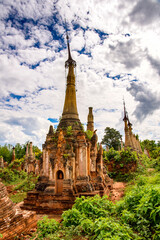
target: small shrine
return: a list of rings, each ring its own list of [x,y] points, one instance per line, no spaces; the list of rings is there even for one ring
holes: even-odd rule
[[[109,178],[103,165],[103,149],[101,145],[98,148],[98,139],[94,125],[93,110],[90,106],[88,117],[87,129],[93,133],[91,139],[87,136],[79,119],[76,100],[75,73],[76,62],[72,59],[70,49],[69,39],[67,35],[68,59],[65,63],[65,67],[68,71],[65,99],[62,117],[56,131],[50,126],[49,131],[46,137],[46,141],[43,145],[43,155],[42,164],[40,168],[40,176],[34,190],[29,192],[24,200],[23,209],[34,210],[39,213],[50,213],[59,214],[66,210],[72,206],[76,197],[83,196],[93,196],[97,194],[101,196],[105,195],[109,195],[112,184],[112,180]]]

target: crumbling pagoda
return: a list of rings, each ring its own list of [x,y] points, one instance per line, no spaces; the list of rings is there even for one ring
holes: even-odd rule
[[[137,139],[134,133],[133,135],[132,129],[132,125],[130,121],[129,120],[128,114],[126,110],[125,103],[124,101],[124,117],[123,119],[124,123],[125,139],[125,144],[124,148],[127,149],[128,147],[132,149],[132,150],[137,152],[138,153],[142,154],[142,150],[138,138]]]
[[[19,206],[14,204],[10,199],[8,196],[7,190],[5,186],[3,184],[0,178],[0,233],[3,235],[0,239],[5,240],[21,239],[17,237],[22,233],[26,233],[30,231],[31,229],[36,227],[37,223],[36,215],[35,212],[27,211],[22,211],[19,207]]]
[[[83,195],[88,196],[109,194],[112,183],[111,179],[107,176],[103,167],[103,150],[101,144],[98,150],[97,141],[96,129],[94,132],[94,126],[92,108],[89,108],[89,111],[87,129],[93,132],[93,136],[90,140],[84,131],[81,123],[79,119],[76,100],[75,77],[75,73],[76,62],[72,59],[70,49],[69,40],[67,35],[68,55],[68,60],[65,62],[65,66],[68,70],[67,82],[64,106],[61,120],[55,132],[52,126],[50,126],[49,131],[46,137],[46,141],[43,145],[43,159],[42,166],[40,170],[40,176],[37,184],[35,190],[28,192],[27,197],[24,201],[23,209],[35,210],[39,213],[54,213],[58,214],[67,209],[72,207],[73,204],[76,197]]]
[[[39,175],[40,173],[40,160],[38,160],[35,158],[35,154],[33,154],[33,151],[32,142],[28,143],[27,143],[26,147],[26,151],[25,160],[23,166],[23,170],[29,174],[32,173],[36,175]]]

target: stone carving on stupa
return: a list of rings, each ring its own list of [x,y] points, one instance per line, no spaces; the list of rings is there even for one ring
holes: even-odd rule
[[[33,209],[40,213],[61,213],[65,210],[72,207],[75,198],[82,195],[89,196],[109,194],[110,189],[113,181],[104,173],[103,162],[103,151],[102,146],[97,147],[98,138],[94,126],[92,107],[89,108],[87,129],[94,133],[90,141],[83,129],[82,125],[79,119],[76,100],[75,73],[76,62],[72,59],[71,55],[68,35],[67,34],[68,59],[65,63],[65,66],[68,70],[67,81],[64,105],[62,117],[56,131],[54,131],[52,126],[50,126],[49,131],[46,137],[46,140],[42,147],[43,149],[43,162],[40,171],[40,176],[36,185],[36,188],[32,191],[28,192],[27,197],[24,201],[23,209]]]

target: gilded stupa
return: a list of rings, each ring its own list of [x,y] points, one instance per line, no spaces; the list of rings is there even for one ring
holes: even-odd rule
[[[79,118],[77,107],[76,97],[76,93],[75,74],[74,70],[76,67],[76,61],[72,59],[71,53],[70,51],[69,38],[67,34],[68,57],[68,59],[65,63],[65,68],[68,69],[67,81],[65,99],[64,106],[61,120],[58,126],[58,129],[63,128],[65,128],[69,126],[72,126],[72,129],[81,130],[82,128]]]
[[[102,195],[107,194],[109,195],[112,183],[111,179],[107,175],[103,166],[103,152],[102,145],[98,149],[96,130],[94,132],[94,126],[92,108],[89,108],[88,122],[87,127],[88,130],[92,131],[93,135],[91,139],[88,138],[82,127],[78,114],[76,99],[75,76],[74,70],[76,66],[76,62],[72,59],[70,49],[69,39],[67,34],[68,60],[65,62],[65,66],[68,70],[67,82],[63,112],[62,117],[56,131],[50,126],[49,131],[46,137],[46,141],[43,145],[43,157],[40,168],[40,176],[37,185],[33,191],[28,192],[27,197],[24,201],[23,209],[35,210],[39,213],[62,213],[62,211],[72,207],[73,204],[76,197],[84,195],[85,196],[92,196],[96,194]]]

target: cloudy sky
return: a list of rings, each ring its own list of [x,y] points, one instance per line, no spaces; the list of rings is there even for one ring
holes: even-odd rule
[[[134,133],[139,134],[141,140],[150,139],[159,140],[160,130],[160,27],[160,0],[71,0],[0,0],[0,113],[0,144],[10,143],[14,144],[18,142],[23,144],[27,141],[31,141],[40,147],[44,142],[48,128],[51,123],[56,127],[58,120],[62,113],[65,94],[66,75],[64,65],[67,58],[65,27],[65,18],[67,23],[73,59],[77,61],[76,77],[77,101],[79,116],[82,123],[86,124],[88,111],[88,107],[92,106],[94,110],[95,127],[100,141],[104,133],[104,127],[114,127],[124,136],[123,115],[123,97],[124,97]]]

